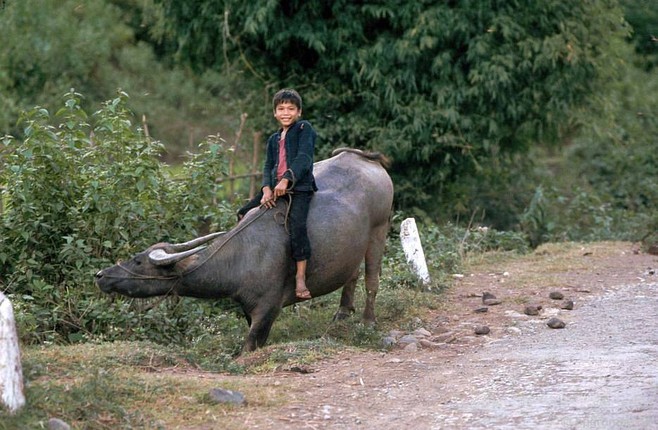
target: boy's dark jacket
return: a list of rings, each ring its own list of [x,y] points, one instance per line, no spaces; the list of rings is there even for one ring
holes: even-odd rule
[[[285,137],[287,169],[283,176],[290,181],[289,189],[296,191],[318,191],[313,174],[313,161],[316,133],[310,123],[305,120],[300,120],[289,127]],[[282,128],[269,137],[267,142],[266,159],[264,166],[262,187],[268,186],[273,190],[277,183],[276,175],[278,163],[279,142]]]

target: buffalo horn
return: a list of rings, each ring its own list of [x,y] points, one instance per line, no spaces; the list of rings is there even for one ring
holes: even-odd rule
[[[200,246],[193,249],[182,252],[172,253],[168,253],[163,249],[156,249],[152,251],[148,254],[149,260],[153,265],[163,266],[173,264],[178,262],[185,258],[198,252],[206,248],[205,246]]]
[[[189,250],[207,242],[225,233],[221,232],[216,232],[211,234],[201,237],[194,239],[190,241],[178,244],[171,244],[167,246],[167,249],[173,252],[180,252]]]

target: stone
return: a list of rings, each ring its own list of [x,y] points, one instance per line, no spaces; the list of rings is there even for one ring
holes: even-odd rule
[[[306,366],[292,366],[288,369],[292,372],[294,372],[298,373],[305,374],[313,373],[315,371],[311,368]]]
[[[524,314],[531,316],[535,316],[539,314],[539,312],[542,308],[542,306],[540,305],[526,305],[524,309]]]
[[[407,344],[416,343],[418,342],[417,338],[412,335],[405,335],[399,339],[399,343],[403,344]]]
[[[423,328],[418,328],[412,333],[416,336],[423,337],[427,337],[431,336],[431,333],[427,330]]]
[[[442,346],[443,345],[435,342],[433,342],[427,339],[421,339],[419,342],[419,343],[423,348],[436,349]]]
[[[498,305],[502,303],[502,301],[498,299],[494,298],[490,298],[485,300],[484,299],[483,303],[488,306]]]
[[[47,425],[48,430],[69,430],[71,429],[70,425],[63,421],[57,418],[50,418]]]
[[[551,317],[547,322],[548,327],[552,328],[553,329],[561,329],[565,327],[566,323],[560,319],[555,317]]]
[[[474,328],[475,335],[485,335],[490,333],[490,329],[488,326],[484,325],[479,325]]]
[[[210,400],[217,403],[224,403],[242,405],[247,404],[243,394],[239,392],[220,388],[212,388],[209,393]]]
[[[411,343],[407,344],[404,348],[404,351],[411,352],[416,352],[418,349],[418,343],[414,342],[415,343]]]
[[[488,312],[488,307],[480,307],[473,310],[475,311],[473,312],[478,313],[484,313]]]
[[[440,343],[450,343],[455,341],[456,337],[454,333],[452,332],[447,332],[432,337],[430,340],[433,342]]]
[[[560,308],[566,310],[573,310],[574,306],[574,302],[572,300],[566,299],[562,301],[560,305]]]
[[[489,292],[483,292],[482,295],[482,300],[484,304],[486,300],[492,299],[496,299],[496,296],[493,294]]]
[[[384,347],[390,347],[396,344],[396,338],[391,336],[387,336],[383,338],[382,342]]]
[[[549,293],[549,298],[553,299],[554,300],[562,300],[564,297],[563,293],[562,293],[558,291],[554,291]]]
[[[24,388],[19,344],[12,304],[6,296],[0,291],[0,413],[5,406],[10,414],[14,414],[25,405]]]
[[[408,218],[403,220],[400,226],[400,240],[407,260],[413,272],[422,282],[425,286],[429,285],[431,281],[416,223],[414,218]]]

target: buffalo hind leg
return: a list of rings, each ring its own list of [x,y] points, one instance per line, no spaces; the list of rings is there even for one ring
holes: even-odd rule
[[[355,312],[354,301],[354,295],[359,274],[360,271],[357,267],[357,269],[350,279],[346,282],[342,288],[339,310],[335,314],[333,318],[334,321],[339,320],[343,320],[347,318]]]
[[[384,251],[386,238],[389,228],[388,224],[378,227],[372,230],[370,240],[365,258],[365,278],[366,300],[363,316],[364,322],[373,324],[376,322],[375,311],[375,303],[379,285],[379,280],[381,269],[381,264]]]
[[[249,317],[247,318],[250,323],[249,331],[244,346],[243,344],[242,353],[253,351],[260,347],[264,346],[269,336],[272,326],[280,311],[280,306],[258,306],[249,313]]]

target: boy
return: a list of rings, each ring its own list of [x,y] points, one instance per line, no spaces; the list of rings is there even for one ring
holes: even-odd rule
[[[282,89],[273,96],[274,116],[281,128],[268,138],[261,193],[237,212],[240,220],[250,209],[260,204],[268,208],[274,207],[278,198],[290,192],[290,202],[289,225],[291,240],[292,256],[296,263],[296,297],[302,300],[311,299],[311,294],[305,284],[306,265],[311,253],[311,249],[307,233],[307,218],[310,202],[317,188],[313,174],[313,164],[316,133],[308,121],[300,119],[302,112],[302,98],[294,89]]]

